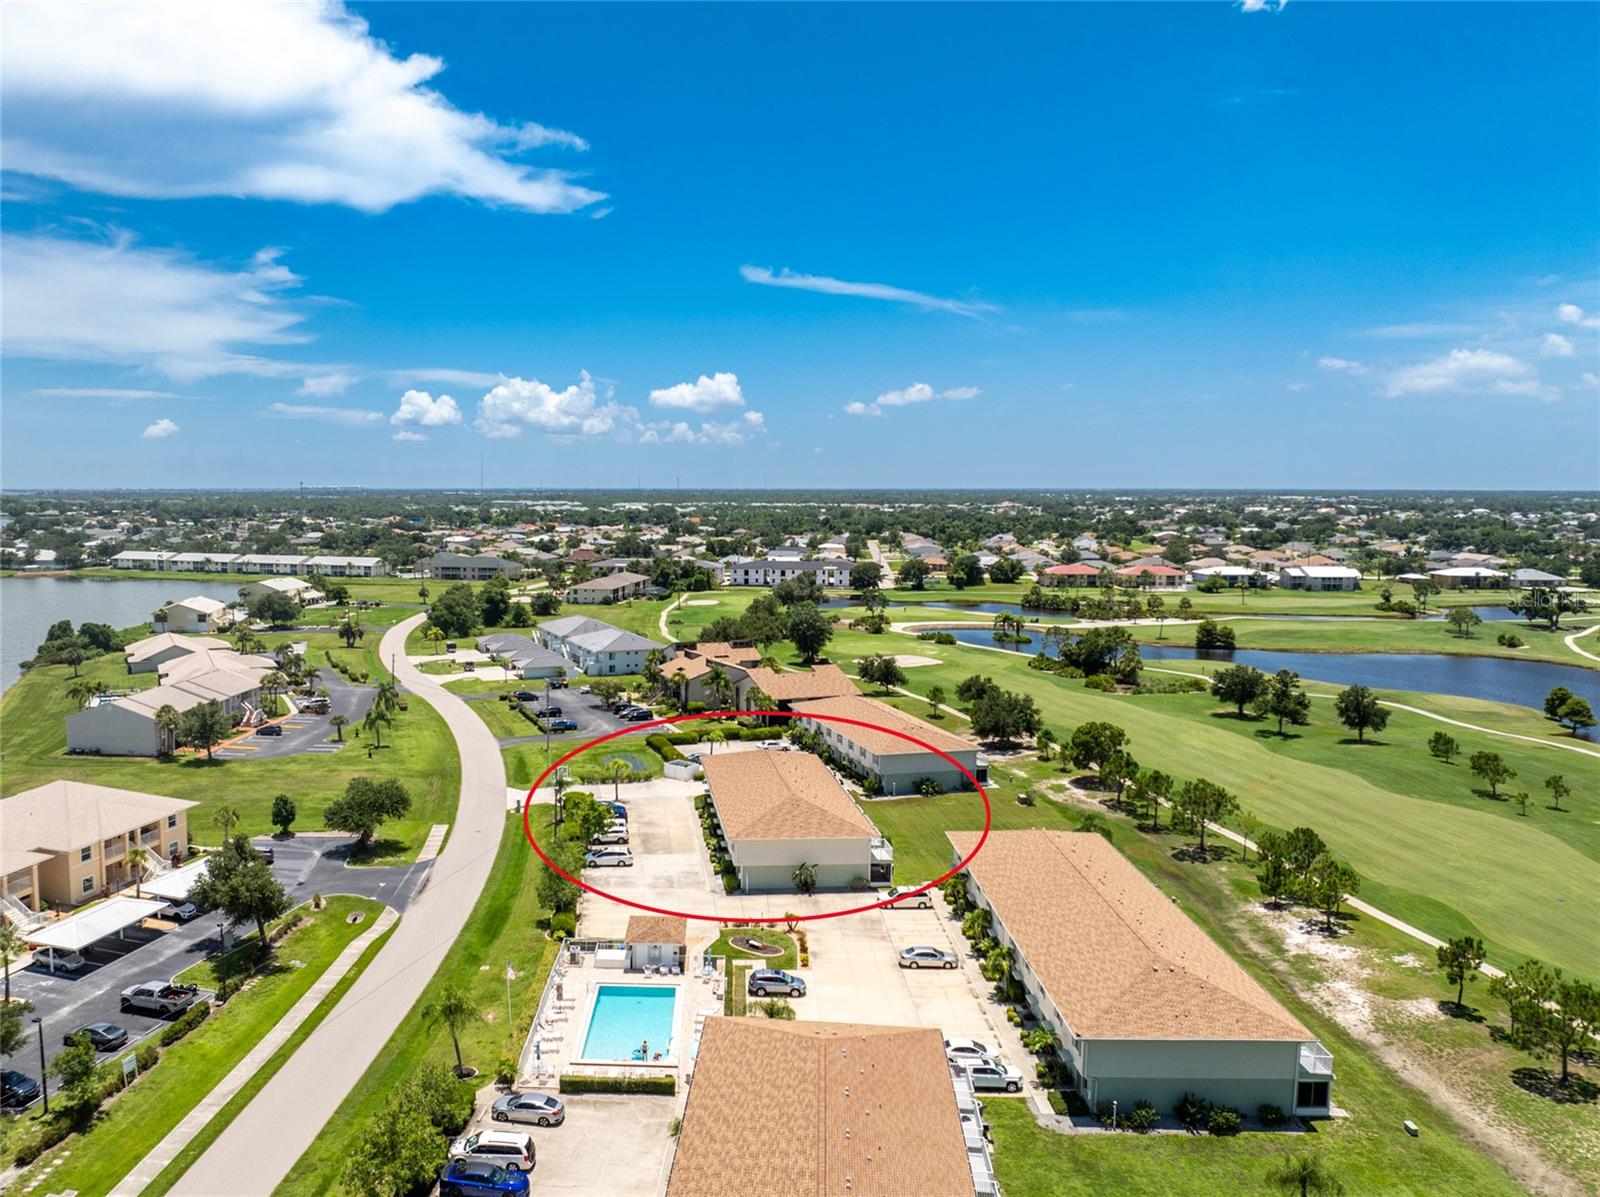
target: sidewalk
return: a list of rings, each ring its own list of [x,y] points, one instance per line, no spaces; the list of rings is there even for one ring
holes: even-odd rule
[[[113,1189],[113,1197],[136,1197],[160,1174],[287,1041],[360,958],[369,945],[400,917],[392,907],[386,907],[367,930],[352,941],[289,1011],[196,1107]]]

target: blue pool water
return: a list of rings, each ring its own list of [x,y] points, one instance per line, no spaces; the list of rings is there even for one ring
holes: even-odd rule
[[[673,1032],[677,989],[669,986],[602,985],[598,989],[581,1055],[582,1059],[628,1061],[646,1040],[652,1056],[657,1052],[669,1054]]]

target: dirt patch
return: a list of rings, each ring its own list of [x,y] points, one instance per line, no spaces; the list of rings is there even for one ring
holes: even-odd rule
[[[900,667],[909,668],[937,665],[942,663],[937,659],[925,656],[913,654],[897,654],[892,658]]]

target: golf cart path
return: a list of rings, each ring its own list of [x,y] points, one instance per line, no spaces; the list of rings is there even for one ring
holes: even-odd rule
[[[383,637],[380,653],[393,663],[396,679],[413,697],[429,704],[440,714],[454,737],[460,761],[461,794],[449,839],[389,940],[336,1007],[170,1191],[184,1197],[267,1197],[327,1124],[421,996],[449,948],[462,931],[488,877],[506,824],[506,782],[500,749],[487,726],[464,701],[406,661],[405,637],[427,617],[421,613],[392,627]]]
[[[385,907],[369,928],[353,940],[279,1022],[273,1026],[237,1065],[112,1190],[112,1197],[138,1197],[266,1063],[295,1032],[357,962],[370,944],[400,918],[395,908]]]
[[[1600,622],[1579,631],[1564,636],[1564,642],[1568,648],[1576,653],[1600,664],[1600,656],[1590,652],[1575,643],[1581,638],[1591,634],[1600,629]]]

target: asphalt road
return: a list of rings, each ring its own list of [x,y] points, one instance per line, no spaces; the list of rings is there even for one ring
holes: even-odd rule
[[[32,966],[12,972],[12,994],[35,1003],[34,1015],[42,1019],[46,1059],[51,1061],[64,1046],[64,1035],[91,1022],[107,1022],[126,1028],[133,1043],[164,1027],[166,1021],[143,1013],[120,1011],[120,992],[128,986],[147,981],[169,979],[217,950],[220,931],[220,915],[203,915],[187,924],[177,924],[166,931],[132,927],[123,939],[110,939],[84,953],[90,964],[76,974],[56,973]],[[355,837],[308,836],[286,841],[262,838],[253,842],[274,847],[274,870],[296,904],[317,895],[352,894],[379,899],[403,912],[430,864],[378,868],[348,867],[343,863]],[[38,1079],[38,1044],[32,1043],[11,1061],[11,1066]]]
[[[375,697],[375,687],[350,684],[331,669],[326,669],[317,683],[329,691],[330,709],[327,715],[298,714],[280,722],[285,732],[280,736],[252,735],[235,745],[217,751],[215,756],[236,759],[266,759],[296,755],[305,752],[327,753],[350,750],[351,735],[369,710]],[[335,714],[343,715],[348,722],[344,744],[328,740],[334,731],[330,721]]]
[[[398,681],[411,695],[434,706],[454,735],[461,764],[461,794],[451,835],[391,937],[339,1003],[172,1188],[174,1195],[250,1197],[271,1194],[345,1100],[351,1088],[378,1056],[430,982],[444,956],[462,930],[487,879],[507,823],[505,772],[497,743],[487,727],[460,698],[410,664],[403,651],[405,636],[423,621],[421,613],[391,628],[382,639],[381,656],[394,660]]]

